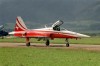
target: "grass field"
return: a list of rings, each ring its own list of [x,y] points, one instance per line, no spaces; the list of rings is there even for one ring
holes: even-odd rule
[[[16,47],[12,48],[8,47],[10,48],[6,47],[1,47],[0,50],[0,66],[100,66],[100,51],[92,50],[84,50],[80,48],[77,49],[73,48],[74,49],[70,48],[62,48],[46,47]],[[75,40],[76,39],[71,39],[69,40],[71,44],[75,43],[76,44],[100,44],[100,37],[92,37],[90,38],[86,38]],[[8,42],[6,43],[14,42],[14,43],[18,42],[20,43],[25,42],[25,39],[23,38],[7,38],[3,39],[0,39],[0,42]],[[56,40],[51,40],[51,43],[64,44],[65,42],[65,40],[63,39],[54,39]],[[31,42],[39,43],[43,42],[42,43],[45,41],[38,41],[35,39],[31,39]]]
[[[18,48],[0,48],[0,66],[100,66],[100,51],[90,51],[79,49],[73,49],[57,48],[40,48],[28,47],[20,48],[16,47]]]
[[[98,44],[99,46],[100,42],[100,37],[91,37],[89,38],[84,38],[76,40],[77,39],[69,39],[69,42],[72,44]],[[21,43],[25,42],[25,38],[6,38],[4,39],[0,39],[0,42],[10,42],[8,43],[12,42],[16,43],[17,42]],[[66,43],[65,42],[65,39],[54,39],[56,40],[51,40],[51,43],[62,44]],[[37,39],[35,39],[31,38],[31,42],[36,43],[44,43],[44,41],[37,41]]]

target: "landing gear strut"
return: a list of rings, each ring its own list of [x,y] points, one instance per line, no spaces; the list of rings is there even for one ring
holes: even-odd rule
[[[29,38],[26,38],[26,46],[30,46]]]
[[[66,38],[65,42],[66,40],[66,47],[69,47],[69,42],[67,38]]]
[[[50,42],[48,38],[46,41],[46,46],[49,46]]]

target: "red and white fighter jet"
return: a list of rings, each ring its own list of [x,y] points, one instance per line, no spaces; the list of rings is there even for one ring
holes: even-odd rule
[[[78,33],[66,30],[67,29],[61,29],[60,27],[63,23],[63,21],[59,20],[52,25],[51,27],[46,27],[45,25],[45,28],[35,29],[28,29],[24,23],[24,22],[20,16],[19,15],[16,19],[16,23],[14,31],[9,33],[10,34],[14,34],[14,36],[19,37],[27,38],[26,39],[26,46],[30,46],[30,40],[29,42],[30,38],[38,38],[38,41],[43,40],[47,41],[46,42],[46,44],[45,42],[46,46],[49,46],[50,42],[49,40],[51,39],[58,38],[65,38],[66,42],[66,47],[69,47],[69,45],[68,39],[72,38],[70,39],[74,38],[74,39],[86,37],[90,37],[90,36]]]

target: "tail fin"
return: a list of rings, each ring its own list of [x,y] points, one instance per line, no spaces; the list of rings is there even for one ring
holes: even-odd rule
[[[4,27],[2,24],[0,27],[0,29],[1,31]]]
[[[19,15],[16,19],[15,29],[13,30],[18,31],[23,31],[27,30],[27,28],[25,24],[24,23],[24,22],[20,16]]]

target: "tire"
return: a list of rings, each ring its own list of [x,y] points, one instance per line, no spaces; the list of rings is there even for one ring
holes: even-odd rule
[[[46,41],[46,46],[49,46],[50,43],[48,39]]]
[[[25,44],[27,45],[26,46],[30,47],[28,46],[30,46],[30,42]]]
[[[66,43],[66,47],[69,47],[69,43]]]

